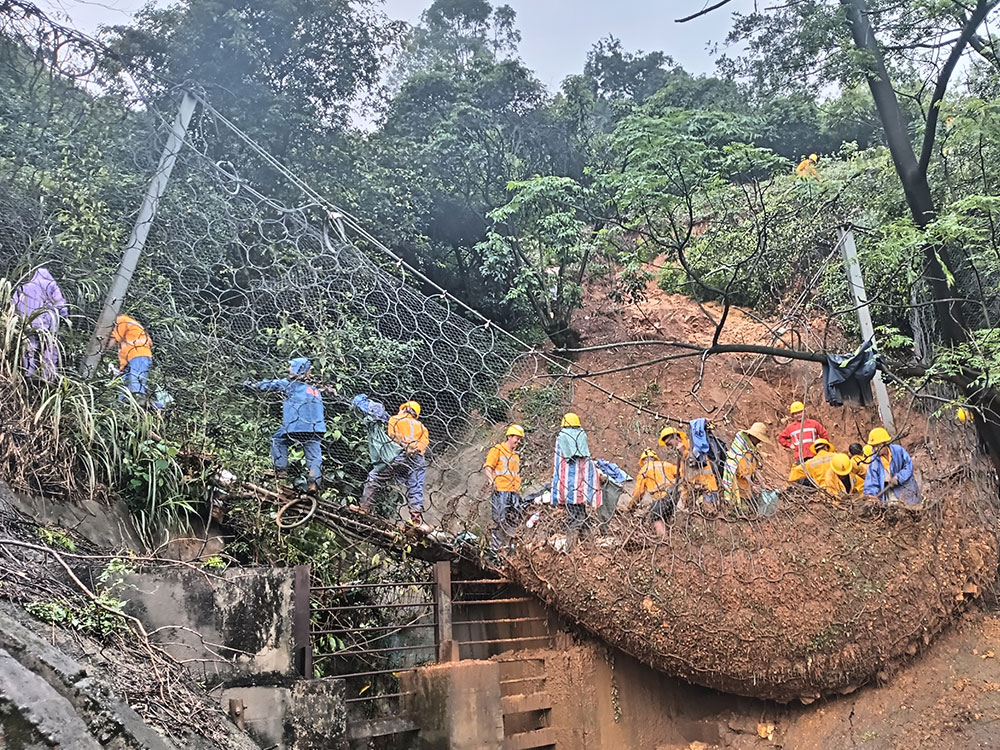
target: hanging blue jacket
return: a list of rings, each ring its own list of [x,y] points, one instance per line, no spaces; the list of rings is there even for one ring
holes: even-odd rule
[[[324,408],[321,395],[316,388],[303,381],[284,378],[272,380],[265,380],[253,385],[256,389],[267,392],[281,392],[284,396],[282,433],[325,433],[327,428],[325,423]]]
[[[921,499],[917,482],[914,476],[913,462],[907,451],[900,445],[890,444],[891,459],[888,473],[878,456],[873,457],[867,470],[863,490],[864,494],[876,496],[885,488],[886,482],[891,475],[899,480],[899,486],[890,492],[897,495],[906,505],[916,505],[920,503]]]

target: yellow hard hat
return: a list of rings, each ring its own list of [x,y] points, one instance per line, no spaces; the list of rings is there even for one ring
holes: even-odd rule
[[[813,162],[817,162],[819,158],[817,154],[813,153],[809,155],[809,160]]]
[[[960,422],[964,422],[968,421],[972,417],[971,412],[963,407],[959,407],[956,411],[956,417]]]
[[[833,445],[827,440],[822,438],[818,438],[812,443],[812,447],[814,452],[818,452],[819,448],[824,448],[829,451],[833,451]]]
[[[874,455],[874,450],[872,446],[866,443],[863,447],[863,453],[866,458],[870,458]]]
[[[415,401],[408,401],[400,405],[399,411],[403,411],[405,409],[410,409],[414,412],[417,417],[419,417],[421,413],[421,407],[419,403]]]
[[[868,444],[874,447],[882,444],[891,442],[891,438],[887,430],[883,427],[876,427],[870,431],[868,438]]]
[[[521,425],[517,424],[511,424],[507,429],[505,434],[507,437],[512,436],[525,437],[525,430]]]
[[[789,413],[793,415],[798,414],[804,411],[804,403],[800,401],[795,401],[789,405]]]
[[[846,476],[850,474],[852,469],[852,461],[848,455],[841,453],[834,453],[831,459],[831,467],[838,476]]]
[[[570,412],[563,415],[561,426],[563,427],[581,427],[581,422],[579,416],[575,413]]]
[[[648,459],[659,461],[658,454],[654,451],[650,449],[645,449],[642,453],[640,457],[640,463]]]
[[[669,426],[662,429],[659,435],[658,443],[662,446],[666,446],[666,439],[672,435],[679,435],[682,433],[675,428]]]
[[[747,434],[752,436],[764,443],[770,443],[771,441],[768,435],[767,428],[765,424],[761,422],[756,422],[746,431]]]

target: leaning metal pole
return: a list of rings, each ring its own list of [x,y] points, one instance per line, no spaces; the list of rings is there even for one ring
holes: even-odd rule
[[[875,335],[873,323],[870,313],[867,293],[865,287],[852,227],[846,224],[838,229],[838,237],[844,259],[850,293],[856,308],[863,340],[874,339]],[[880,372],[876,371],[872,383],[879,415],[883,425],[892,436],[896,435],[894,420],[889,394]]]
[[[80,368],[81,374],[88,378],[94,375],[110,336],[156,215],[159,201],[164,193],[178,154],[182,148],[185,135],[196,105],[196,98],[190,93],[185,91],[155,172],[148,186],[118,269],[113,279]]]

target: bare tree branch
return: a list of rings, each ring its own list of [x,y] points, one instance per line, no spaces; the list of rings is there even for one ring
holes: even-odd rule
[[[966,21],[961,34],[955,43],[937,79],[927,118],[918,168],[921,174],[926,175],[932,153],[940,107],[943,102],[951,77],[969,42],[990,11],[997,6],[1000,0],[993,0],[986,2],[979,0],[976,7]]]
[[[706,15],[730,3],[733,0],[720,0],[720,1],[693,14],[683,18],[675,19],[675,23],[684,23],[698,18],[704,15]]]

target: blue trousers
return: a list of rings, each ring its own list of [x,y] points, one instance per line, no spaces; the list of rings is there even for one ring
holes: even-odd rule
[[[411,512],[422,512],[424,508],[423,498],[427,464],[424,456],[419,454],[408,455],[401,453],[389,463],[373,468],[369,473],[363,489],[361,504],[363,508],[370,508],[374,501],[376,492],[394,479],[397,483],[405,486],[407,503]]]
[[[122,374],[127,390],[136,396],[145,395],[149,372],[151,365],[151,357],[145,356],[139,356],[132,359],[128,363]]]
[[[288,464],[288,448],[293,443],[298,443],[302,445],[309,479],[316,480],[321,478],[322,461],[321,440],[322,433],[290,433],[281,428],[273,435],[270,442],[271,455],[276,469],[286,469]]]
[[[498,549],[510,540],[516,531],[523,516],[523,502],[520,494],[515,492],[494,490],[491,498],[492,516],[495,525],[491,532],[491,541],[493,549]]]

